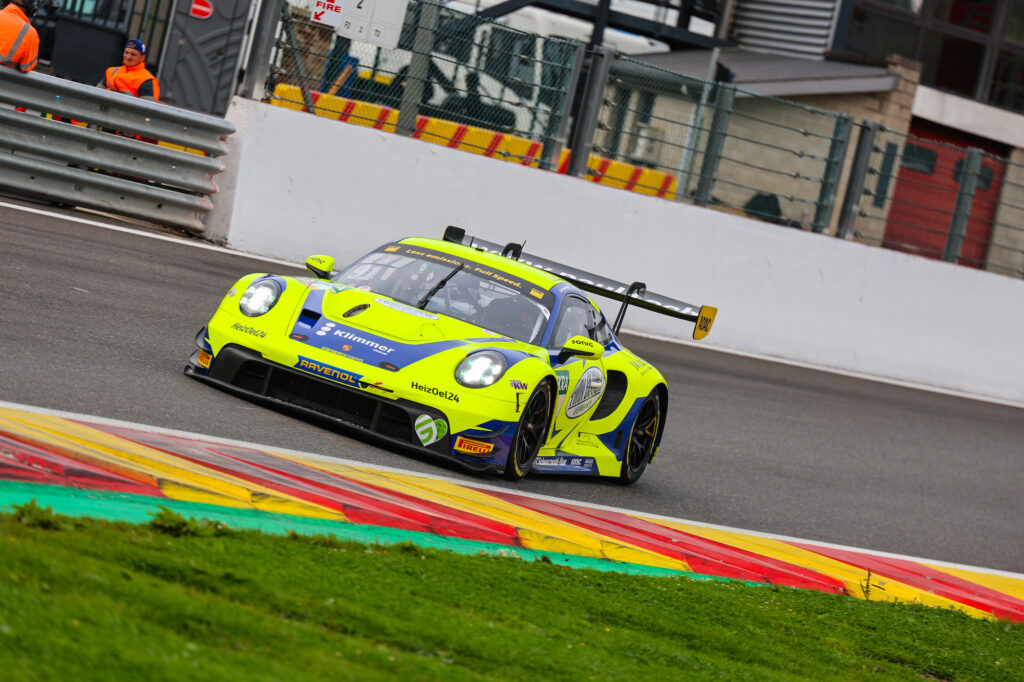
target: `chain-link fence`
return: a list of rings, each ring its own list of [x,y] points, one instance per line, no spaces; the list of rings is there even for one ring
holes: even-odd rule
[[[860,184],[855,219],[851,220],[852,236],[861,241],[925,257],[1017,276],[1024,275],[1024,166],[1001,156],[918,136],[902,134],[870,123],[860,133],[870,138],[870,144],[862,145],[867,160]],[[858,179],[851,178],[851,188]]]
[[[830,222],[850,127],[850,117],[744,91],[727,84],[689,77],[619,55],[611,67],[593,151],[606,157],[659,170],[676,177],[675,198],[703,205],[721,206],[774,223],[825,231]]]
[[[734,212],[781,225],[846,237],[892,249],[1024,277],[1024,161],[894,132],[872,122],[854,123],[850,116],[741,90],[731,85],[683,75],[604,49],[590,51],[579,41],[527,33],[498,20],[482,19],[427,0],[411,1],[397,49],[385,49],[339,37],[330,27],[310,21],[309,11],[293,3],[284,6],[266,90],[275,103],[504,159],[574,174],[612,186]]]
[[[418,117],[430,117],[458,125],[429,131],[431,135],[448,135],[464,146],[474,144],[463,126],[510,135],[537,144],[532,147],[545,168],[551,166],[551,158],[565,137],[570,94],[583,52],[582,43],[561,38],[534,35],[428,2],[410,3],[397,49],[386,49],[336,36],[332,28],[311,21],[308,10],[285,4],[267,88],[272,98],[289,99],[311,112],[384,128],[401,127],[399,113],[410,111],[410,128],[421,124]],[[494,136],[483,136],[477,146],[494,145]]]

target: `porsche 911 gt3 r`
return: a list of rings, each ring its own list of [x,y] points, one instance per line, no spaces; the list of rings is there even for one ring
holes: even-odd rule
[[[385,440],[455,460],[468,468],[502,474],[515,481],[531,472],[615,477],[628,485],[638,480],[656,454],[664,431],[668,400],[666,381],[655,368],[622,346],[616,334],[629,304],[694,322],[694,339],[706,337],[717,311],[649,293],[641,282],[627,285],[526,254],[517,243],[501,246],[472,237],[450,225],[442,239],[411,238],[384,245],[333,275],[334,258],[317,255],[306,260],[312,277],[293,277],[262,273],[246,274],[230,289],[206,327],[199,331],[185,374],[232,392],[369,432]],[[584,291],[622,301],[615,323],[611,325]]]

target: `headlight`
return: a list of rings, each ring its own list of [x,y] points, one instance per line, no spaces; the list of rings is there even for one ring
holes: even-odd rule
[[[493,351],[482,351],[468,356],[458,365],[455,371],[455,377],[458,383],[469,388],[478,388],[492,385],[505,373],[507,366],[505,359],[500,353]]]
[[[268,312],[278,300],[282,290],[280,285],[277,281],[269,279],[256,282],[249,286],[240,299],[239,306],[242,313],[251,317],[259,316]]]

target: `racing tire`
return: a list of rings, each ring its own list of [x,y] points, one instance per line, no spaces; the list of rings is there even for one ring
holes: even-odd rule
[[[524,407],[512,441],[504,469],[504,478],[515,481],[522,479],[530,472],[540,449],[546,440],[552,411],[552,389],[550,381],[543,381],[533,392]]]
[[[655,452],[661,427],[661,411],[659,390],[655,389],[647,397],[642,404],[632,425],[623,458],[619,481],[622,485],[632,485],[641,477]]]

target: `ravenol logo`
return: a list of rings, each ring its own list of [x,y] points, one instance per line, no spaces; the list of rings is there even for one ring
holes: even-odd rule
[[[299,355],[298,361],[294,367],[329,379],[339,383],[358,388],[361,375],[349,372]]]

